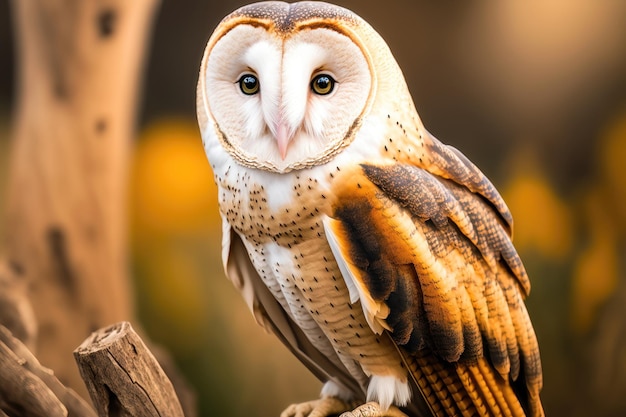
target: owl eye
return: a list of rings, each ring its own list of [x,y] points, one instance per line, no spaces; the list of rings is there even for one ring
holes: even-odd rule
[[[245,74],[240,77],[238,82],[241,90],[244,94],[249,95],[253,95],[259,92],[259,83],[258,79],[255,75],[249,74]]]
[[[315,76],[311,82],[311,88],[313,92],[319,95],[325,95],[330,94],[333,90],[335,85],[335,81],[330,75],[324,74],[320,74]]]

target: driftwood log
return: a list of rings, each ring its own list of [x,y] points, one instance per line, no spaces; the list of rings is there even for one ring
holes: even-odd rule
[[[79,396],[71,389],[67,388],[56,378],[51,370],[42,366],[36,358],[22,342],[16,338],[4,327],[0,325],[0,415],[21,416],[62,417],[66,416],[75,417],[96,417],[95,411]]]
[[[7,187],[4,247],[7,264],[22,277],[36,321],[37,329],[35,353],[41,362],[54,370],[61,381],[87,394],[72,360],[71,352],[93,331],[103,326],[123,320],[134,320],[133,296],[127,271],[126,204],[127,161],[134,132],[140,81],[147,41],[157,0],[70,1],[66,0],[14,0],[11,4],[15,32],[17,60],[17,83],[12,134],[12,149]]]
[[[27,284],[21,275],[21,271],[14,266],[8,265],[5,261],[0,259],[0,325],[4,326],[30,349],[34,349],[36,344],[36,332],[37,334],[36,322],[33,310],[28,298]]]
[[[155,417],[160,416],[183,417],[183,412],[172,385],[156,360],[127,321],[96,331],[81,344],[74,354],[81,375],[86,383],[92,400],[100,416],[139,417]]]
[[[128,322],[122,322],[93,333],[73,352],[81,375],[86,385],[97,412],[73,390],[64,386],[50,369],[43,367],[25,345],[11,334],[9,330],[0,324],[0,416],[27,417],[184,417],[183,411],[172,384],[155,358]],[[192,410],[186,417],[192,417],[196,413]]]

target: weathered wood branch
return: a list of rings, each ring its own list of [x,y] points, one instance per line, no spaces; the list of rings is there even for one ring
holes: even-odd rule
[[[154,357],[127,321],[96,331],[75,350],[74,355],[82,377],[86,384],[93,402],[100,416],[156,417],[158,416],[183,417],[183,412],[172,385]]]
[[[46,385],[38,378],[30,372],[21,366],[20,359],[6,346],[0,342],[0,376],[0,386],[3,390],[0,394],[0,408],[5,411],[13,415],[18,413],[22,414],[21,409],[26,405],[27,411],[25,415],[39,416],[62,417],[67,416],[67,410]]]
[[[30,349],[34,349],[36,342],[36,331],[37,329],[35,316],[31,305],[27,297],[28,292],[26,282],[19,269],[15,266],[8,265],[4,260],[0,259],[0,324],[5,326],[11,333],[25,344]]]
[[[85,391],[71,358],[71,352],[90,332],[111,323],[134,319],[133,295],[127,271],[127,251],[125,202],[127,170],[126,166],[136,118],[140,76],[146,50],[147,37],[158,0],[127,1],[15,0],[12,5],[17,57],[17,81],[12,148],[7,187],[5,241],[7,263],[23,274],[28,299],[34,310],[38,327],[36,355],[71,387]]]
[[[42,366],[39,362],[23,343],[16,338],[4,327],[0,325],[0,417],[8,413],[13,417],[47,416],[52,417],[60,416],[81,417],[96,417],[95,411],[80,397],[71,389],[67,388],[56,378],[51,370]]]

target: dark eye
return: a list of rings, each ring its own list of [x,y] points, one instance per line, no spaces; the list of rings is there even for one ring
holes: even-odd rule
[[[311,84],[311,88],[313,92],[319,95],[325,95],[330,94],[333,90],[335,85],[335,81],[330,75],[324,74],[319,74],[313,78]]]
[[[253,95],[259,92],[259,83],[258,79],[255,75],[249,74],[245,74],[240,77],[238,82],[241,90],[244,94],[249,95]]]

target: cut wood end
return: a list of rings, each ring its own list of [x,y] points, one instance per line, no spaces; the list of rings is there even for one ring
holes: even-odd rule
[[[74,352],[74,356],[95,408],[101,416],[117,415],[122,416],[147,417],[165,416],[180,417],[184,416],[180,403],[172,385],[152,353],[147,348],[128,322],[121,322],[92,333]],[[110,410],[117,410],[113,414]]]
[[[135,333],[130,323],[126,321],[124,321],[96,330],[80,344],[74,351],[75,354],[85,354],[107,348],[128,334],[132,334]]]

